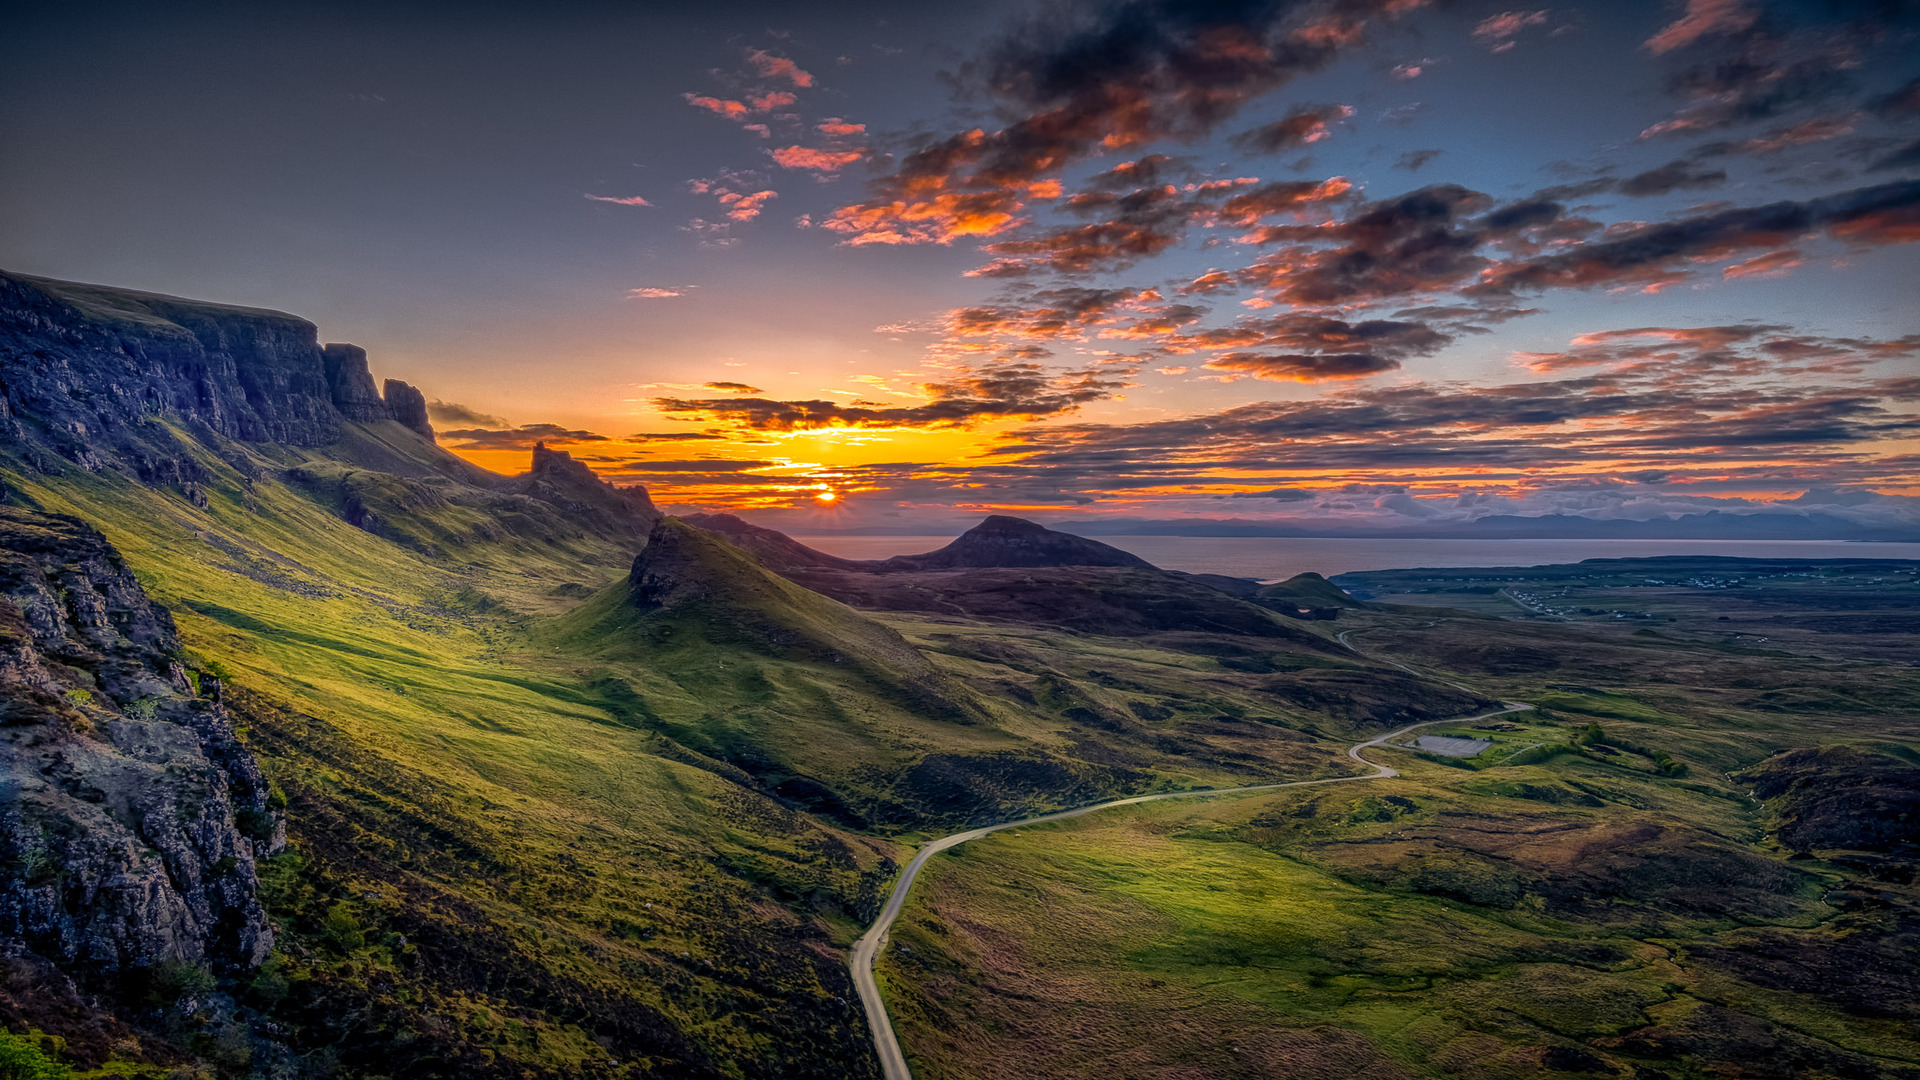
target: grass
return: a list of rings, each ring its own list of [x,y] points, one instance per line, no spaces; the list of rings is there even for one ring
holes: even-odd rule
[[[932,861],[877,967],[903,1044],[919,1077],[1009,1077],[1096,1077],[1148,1075],[1241,1076],[1894,1075],[1920,1064],[1920,1040],[1910,1022],[1916,987],[1818,973],[1823,964],[1891,972],[1920,913],[1920,891],[1894,877],[1860,885],[1860,862],[1785,857],[1764,810],[1727,774],[1784,746],[1876,740],[1901,749],[1897,696],[1867,715],[1813,720],[1729,707],[1723,681],[1680,682],[1723,661],[1664,643],[1656,663],[1631,626],[1595,640],[1583,629],[1527,633],[1586,661],[1589,671],[1462,673],[1502,697],[1539,701],[1546,709],[1507,717],[1520,731],[1430,730],[1493,738],[1496,746],[1468,763],[1381,749],[1401,778],[1348,787],[1144,806],[988,837]],[[1427,668],[1502,642],[1503,627],[1405,614],[1358,613],[1367,648],[1388,640]],[[1836,660],[1805,652],[1773,665],[1774,680],[1819,678]],[[1652,747],[1695,764],[1689,776],[1661,775]],[[1578,737],[1602,717],[1605,743],[1637,749],[1606,755]],[[1568,689],[1542,684],[1589,677],[1604,667],[1610,686]],[[1840,898],[1863,887],[1880,899],[1867,910]],[[1898,671],[1855,668],[1867,683],[1905,678]],[[1836,950],[1867,950],[1857,959],[1825,961]]]
[[[629,585],[630,541],[569,531],[451,473],[376,423],[325,451],[194,443],[206,502],[84,471],[0,470],[11,492],[96,523],[178,621],[196,679],[222,679],[232,711],[287,802],[294,848],[262,869],[280,947],[256,981],[226,988],[307,1054],[348,1076],[858,1076],[873,1070],[840,952],[873,914],[906,847],[961,822],[993,820],[1136,793],[1347,774],[1344,746],[1404,721],[1328,707],[1382,688],[1377,705],[1463,712],[1472,698],[1350,658],[1276,642],[1103,637],[942,617],[859,613],[766,574],[722,542],[680,531],[674,580],[706,583],[704,598],[663,600]],[[1727,776],[1783,747],[1838,742],[1910,748],[1920,740],[1899,704],[1920,699],[1914,674],[1829,654],[1763,655],[1644,626],[1535,626],[1444,614],[1345,610],[1337,623],[1365,645],[1497,696],[1540,702],[1509,731],[1433,728],[1496,743],[1466,763],[1392,751],[1400,780],[1104,814],[970,843],[930,865],[880,970],[920,1076],[1062,1075],[1532,1075],[1579,1071],[1594,1059],[1691,1076],[1730,1052],[1791,1062],[1813,1077],[1920,1057],[1899,1019],[1838,1006],[1829,992],[1768,982],[1757,955],[1882,941],[1896,916],[1820,900],[1859,876],[1841,857],[1787,860],[1761,807]],[[1736,1050],[1712,1050],[1703,1031],[1747,1031]],[[368,529],[344,521],[349,496],[374,515]],[[1656,752],[1689,766],[1689,776],[1660,775]]]
[[[576,660],[529,657],[520,599],[549,596],[555,584],[620,575],[631,552],[504,543],[474,559],[442,560],[351,526],[299,488],[246,475],[210,452],[204,510],[164,491],[86,474],[7,475],[8,486],[47,509],[86,517],[117,545],[155,599],[173,608],[194,667],[227,680],[229,702],[290,804],[296,855],[267,876],[281,943],[275,967],[286,991],[272,1007],[353,1067],[383,1070],[381,1041],[409,1029],[446,1032],[411,1053],[458,1045],[464,1057],[485,1053],[535,1075],[624,1074],[654,1065],[702,1072],[840,1075],[841,1064],[810,1043],[858,1039],[858,1017],[836,1003],[845,983],[831,949],[889,876],[893,846],[825,827],[702,767],[622,711]],[[365,1031],[339,1032],[325,1013],[370,995],[381,1004]],[[439,940],[461,970],[431,970],[392,941]],[[346,948],[335,915],[361,920],[367,933]],[[498,985],[489,968],[522,972],[520,988]],[[781,1038],[791,1026],[820,1033],[817,1040]],[[256,467],[298,466],[279,451]],[[459,1056],[412,1073],[464,1067]]]

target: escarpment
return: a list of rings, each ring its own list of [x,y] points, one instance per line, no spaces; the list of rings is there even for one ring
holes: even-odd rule
[[[341,440],[347,424],[396,422],[431,441],[423,394],[397,379],[376,387],[364,350],[348,344],[319,344],[314,324],[288,314],[0,272],[0,438],[15,445],[33,465],[48,451],[95,471],[120,468],[149,483],[188,483],[205,479],[173,428],[247,442],[323,448]]]
[[[97,532],[77,519],[0,506],[0,789],[0,936],[88,980],[110,984],[172,962],[229,971],[250,969],[266,959],[274,936],[258,895],[255,861],[284,844],[284,823],[256,761],[239,742],[219,697],[219,680],[185,669],[170,614],[151,603],[117,552]]]

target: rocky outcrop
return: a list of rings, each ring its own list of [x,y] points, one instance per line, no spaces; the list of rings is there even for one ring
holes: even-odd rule
[[[530,472],[519,478],[513,487],[514,492],[554,505],[571,518],[605,532],[627,532],[645,538],[662,516],[642,486],[618,487],[599,478],[589,466],[572,458],[568,452],[550,449],[543,444],[535,444]]]
[[[384,383],[384,395],[386,410],[393,420],[417,432],[427,439],[432,441],[436,437],[429,418],[426,399],[422,391],[403,381],[387,378]]]
[[[928,553],[890,558],[882,562],[883,569],[914,571],[965,568],[1101,566],[1152,569],[1151,564],[1127,552],[1093,540],[1053,530],[1021,518],[997,515],[991,516],[944,547]]]
[[[153,294],[0,272],[0,436],[35,467],[50,468],[45,451],[94,470],[121,467],[149,483],[190,483],[201,479],[191,455],[165,423],[240,440],[319,448],[339,441],[343,423],[385,421],[395,416],[371,379],[364,351],[348,344],[319,345],[314,324],[282,312],[206,303]],[[407,400],[407,417],[425,411]]]
[[[365,350],[357,346],[343,343],[328,343],[322,347],[322,357],[334,406],[348,421],[369,422],[388,419],[390,415],[370,372]]]
[[[187,672],[169,613],[151,603],[116,551],[96,532],[76,519],[0,506],[0,791],[0,938],[45,958],[85,981],[114,983],[140,970],[173,963],[230,971],[252,968],[266,958],[274,937],[258,896],[255,860],[284,844],[284,825],[259,766],[236,737],[213,678]]]

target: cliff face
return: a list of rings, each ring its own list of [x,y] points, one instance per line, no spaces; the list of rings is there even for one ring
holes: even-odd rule
[[[272,931],[258,897],[255,860],[284,844],[284,826],[257,763],[236,738],[211,676],[195,681],[178,661],[180,650],[168,612],[151,604],[116,550],[79,520],[0,506],[0,792],[0,935],[86,979],[106,980],[168,961],[232,971],[259,965],[272,946]]]
[[[368,422],[390,418],[386,405],[374,382],[364,349],[350,344],[328,343],[322,347],[321,354],[326,373],[332,405],[347,419],[359,422]]]
[[[341,344],[319,345],[314,324],[284,313],[204,303],[145,293],[0,273],[0,436],[25,446],[42,447],[92,469],[127,464],[147,482],[196,480],[177,443],[157,422],[164,419],[203,427],[231,439],[318,448],[338,441],[344,421],[380,421],[397,418],[373,382],[363,349]],[[423,404],[406,397],[402,422],[430,437]]]
[[[387,411],[395,421],[414,430],[430,441],[436,437],[428,415],[426,398],[420,390],[405,382],[387,378],[384,383],[384,398]]]

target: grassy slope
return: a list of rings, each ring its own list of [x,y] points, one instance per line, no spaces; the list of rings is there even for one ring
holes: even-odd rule
[[[1389,640],[1412,655],[1501,656],[1508,632],[1568,660],[1550,671],[1467,674],[1476,686],[1548,705],[1470,765],[1388,750],[1404,777],[1354,788],[1141,808],[989,838],[934,860],[880,967],[904,1043],[920,1077],[1302,1076],[1920,1076],[1911,947],[1920,924],[1920,891],[1897,862],[1840,851],[1789,860],[1740,771],[1785,746],[1843,743],[1896,749],[1920,744],[1901,707],[1913,674],[1814,655],[1756,656],[1635,635],[1630,628],[1512,626],[1436,616],[1369,615],[1364,641]],[[1882,706],[1809,715],[1740,707],[1774,685],[1823,685],[1845,676]],[[1667,752],[1687,773],[1663,776],[1650,753],[1570,746],[1590,722],[1613,744]]]
[[[641,559],[641,584],[617,583],[533,635],[537,648],[601,665],[603,682],[630,696],[638,721],[707,756],[744,770],[786,796],[864,827],[909,829],[998,820],[1146,790],[1243,784],[1261,779],[1344,772],[1352,767],[1340,754],[1349,720],[1291,702],[1273,686],[1322,678],[1381,679],[1356,659],[1302,649],[1288,639],[1195,635],[1107,638],[970,620],[856,611],[767,572],[720,536],[666,522]],[[1440,694],[1427,705],[1462,713],[1473,702]],[[1414,683],[1404,697],[1432,696],[1432,687]],[[1316,723],[1338,734],[1316,740]]]
[[[830,944],[849,935],[888,871],[889,845],[835,833],[686,760],[688,753],[629,723],[620,702],[602,699],[584,670],[517,658],[526,623],[494,598],[535,603],[584,575],[617,576],[629,553],[501,543],[459,560],[431,559],[347,525],[327,507],[270,478],[248,483],[234,465],[208,452],[205,509],[170,493],[73,471],[57,476],[6,475],[6,483],[48,509],[87,517],[121,549],[156,599],[172,608],[203,669],[226,672],[266,767],[291,796],[297,853],[275,870],[277,915],[291,932],[265,992],[334,1046],[327,1052],[361,1069],[393,1067],[392,1049],[380,1040],[424,1027],[413,1051],[431,1057],[452,1046],[548,1075],[622,1075],[648,1064],[643,1046],[668,1073],[759,1075],[837,1074],[830,1046],[859,1037],[860,1019],[834,1000],[845,988]],[[437,970],[403,939],[449,941],[452,952],[524,983],[509,990],[481,970]],[[349,1030],[328,1009],[370,996],[387,1031]],[[285,452],[249,463],[266,474],[322,455]],[[363,923],[362,932],[333,933],[327,920]],[[377,426],[357,435],[364,445],[385,443]]]
[[[396,424],[349,425],[343,442],[323,451],[189,442],[211,479],[188,490],[154,489],[73,469],[50,477],[7,468],[3,480],[34,503],[96,522],[176,618],[199,667],[224,675],[251,742],[290,798],[295,851],[267,873],[285,946],[250,1000],[350,1074],[455,1075],[493,1064],[543,1076],[653,1069],[665,1075],[856,1075],[871,1062],[840,1060],[861,1033],[836,952],[872,911],[900,848],[831,824],[908,830],[1074,805],[1120,794],[1346,771],[1338,752],[1351,721],[1275,696],[1273,680],[1378,676],[1358,663],[1269,641],[1105,639],[939,618],[866,616],[765,573],[722,541],[688,530],[688,573],[709,584],[707,600],[660,615],[638,611],[625,579],[633,543],[570,532],[518,498],[463,484],[464,473]],[[343,521],[352,504],[372,514],[363,530]],[[806,817],[756,791],[820,812]]]

